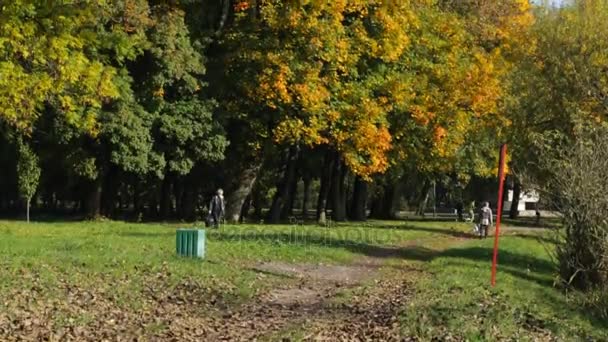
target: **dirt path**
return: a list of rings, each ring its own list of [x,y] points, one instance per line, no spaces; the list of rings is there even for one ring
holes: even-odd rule
[[[439,254],[442,249],[465,242],[464,238],[435,238],[411,241],[400,248],[383,250],[385,254],[361,257],[350,265],[330,265],[292,264],[279,262],[263,263],[253,267],[258,272],[286,277],[285,284],[262,294],[235,310],[225,313],[217,328],[205,335],[205,339],[239,341],[264,340],[351,341],[408,341],[400,337],[398,321],[399,310],[405,305],[412,294],[412,285],[423,270],[402,260],[399,266],[387,265],[387,258],[399,256],[394,250],[404,251],[424,247],[429,243],[440,244],[443,248],[434,251]]]
[[[221,310],[218,317],[205,320],[205,329],[191,331],[191,335],[183,335],[185,326],[198,325],[187,317],[171,324],[170,330],[176,334],[162,334],[159,339],[174,338],[178,340],[241,341],[290,341],[294,340],[315,341],[409,341],[400,335],[398,320],[400,311],[407,303],[413,294],[413,285],[424,272],[423,265],[411,262],[407,256],[419,256],[421,261],[428,261],[446,249],[464,244],[476,238],[468,233],[447,237],[434,237],[408,241],[401,246],[380,248],[369,255],[360,257],[349,265],[327,265],[272,262],[255,265],[252,269],[262,276],[275,276],[284,277],[285,281],[282,285],[261,294],[241,306]],[[513,229],[511,233],[522,233],[524,229]]]

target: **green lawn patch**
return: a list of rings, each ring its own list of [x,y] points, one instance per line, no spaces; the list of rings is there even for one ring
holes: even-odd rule
[[[608,336],[608,323],[599,321],[575,305],[574,294],[567,295],[553,286],[556,271],[549,252],[551,246],[545,243],[542,236],[528,233],[502,237],[500,243],[499,264],[496,288],[490,287],[490,280],[493,239],[479,240],[457,247],[446,250],[433,258],[429,258],[427,277],[418,283],[416,296],[401,315],[405,334],[416,336],[424,340],[438,339],[442,340],[457,337],[472,341],[521,340],[548,340],[555,338],[562,340],[606,340]]]

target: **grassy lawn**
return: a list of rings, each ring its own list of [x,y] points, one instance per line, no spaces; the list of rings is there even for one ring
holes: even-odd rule
[[[207,230],[207,258],[203,261],[175,257],[175,228],[188,226],[173,224],[141,224],[114,222],[25,223],[0,220],[0,337],[3,324],[33,320],[18,329],[38,324],[49,331],[82,328],[99,323],[114,322],[119,312],[125,319],[140,322],[143,336],[152,336],[159,331],[166,331],[172,322],[155,318],[168,314],[157,310],[187,306],[191,315],[221,316],[227,308],[254,301],[259,293],[295,280],[252,270],[257,263],[272,261],[276,262],[333,265],[350,265],[364,258],[382,259],[385,266],[396,267],[415,265],[425,271],[414,284],[415,293],[403,310],[401,321],[403,333],[424,339],[460,336],[472,340],[495,340],[500,337],[535,337],[552,334],[567,340],[571,336],[606,338],[606,325],[594,320],[575,308],[560,291],[553,288],[554,269],[544,245],[533,235],[503,237],[501,244],[499,283],[495,290],[488,287],[491,241],[468,240],[469,225],[450,222],[374,222],[326,227],[290,225],[276,226],[245,225],[224,227],[220,230]],[[377,277],[391,277],[391,272],[384,270]]]
[[[330,263],[347,263],[362,254],[373,253],[376,246],[397,245],[405,241],[446,235],[446,223],[418,223],[372,222],[360,225],[340,225],[329,228],[313,226],[291,225],[264,226],[258,225],[225,226],[220,230],[207,230],[207,248],[205,261],[188,260],[175,256],[175,229],[193,225],[165,224],[143,224],[112,222],[36,223],[28,224],[12,221],[0,221],[0,261],[2,276],[0,280],[0,286],[10,287],[22,282],[21,273],[35,273],[50,285],[61,276],[71,278],[81,276],[94,282],[96,277],[122,277],[126,274],[133,278],[161,270],[171,270],[170,279],[177,281],[186,277],[194,277],[203,280],[214,278],[230,281],[235,286],[244,285],[254,273],[248,274],[245,268],[258,262],[276,260],[291,262]],[[453,230],[462,229],[462,225],[452,223]]]
[[[470,341],[521,340],[551,340],[555,339],[567,341],[593,340],[604,341],[608,339],[608,322],[602,322],[576,307],[576,294],[566,295],[554,288],[555,268],[550,259],[550,246],[545,243],[542,235],[524,233],[502,237],[500,242],[499,263],[496,287],[492,288],[490,284],[493,239],[479,240],[446,250],[438,255],[421,259],[426,261],[429,275],[417,283],[417,294],[402,315],[403,331],[408,335],[415,335],[424,340],[435,338],[443,340],[453,336],[460,336]]]

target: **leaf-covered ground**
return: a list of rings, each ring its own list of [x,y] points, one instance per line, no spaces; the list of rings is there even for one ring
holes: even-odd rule
[[[171,341],[232,340],[314,340],[318,341],[405,340],[419,341],[436,340],[532,340],[545,341],[579,339],[601,340],[607,338],[607,326],[578,309],[571,299],[552,286],[554,271],[541,232],[527,230],[503,237],[498,287],[488,287],[491,240],[479,241],[469,235],[465,223],[404,222],[375,222],[358,226],[343,225],[332,227],[296,226],[228,226],[219,231],[208,231],[207,257],[204,261],[179,258],[174,255],[175,226],[104,222],[23,224],[19,222],[0,222],[0,340],[111,340],[167,340]]]

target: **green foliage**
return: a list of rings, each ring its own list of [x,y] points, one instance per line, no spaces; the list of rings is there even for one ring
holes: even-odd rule
[[[18,143],[18,152],[17,171],[19,192],[22,197],[29,202],[36,192],[38,186],[41,173],[37,156],[27,144],[20,140]]]
[[[111,52],[117,61],[133,58],[141,48],[142,27],[131,26],[133,17],[129,5],[123,8],[100,2],[88,2],[82,5],[73,3],[28,1],[15,1],[2,4],[0,16],[0,105],[3,109],[1,119],[21,131],[31,132],[32,125],[43,111],[45,105],[50,105],[65,116],[68,122],[91,134],[96,134],[96,119],[99,111],[105,103],[120,96],[114,81],[117,71],[107,60],[102,53]],[[136,1],[129,3],[148,6],[146,1]],[[123,20],[124,26],[116,25]]]
[[[158,148],[164,156],[168,163],[168,171],[183,175],[188,174],[196,163],[200,161],[218,161],[223,159],[223,154],[228,142],[222,134],[221,128],[213,121],[212,114],[213,102],[204,102],[196,100],[180,101],[173,103],[165,103],[161,109],[158,119],[158,132],[157,137]]]
[[[154,115],[147,112],[138,104],[120,101],[117,105],[117,110],[110,112],[103,112],[100,118],[100,122],[101,128],[99,138],[99,142],[103,150],[109,150],[109,162],[120,167],[123,171],[130,172],[137,174],[156,174],[161,175],[165,165],[166,161],[161,154],[153,150],[154,139],[151,133],[152,125],[154,121]]]
[[[606,281],[606,254],[605,193],[608,188],[604,181],[606,134],[605,121],[608,114],[608,76],[606,72],[608,63],[608,52],[605,37],[608,33],[608,2],[601,0],[579,1],[560,9],[541,7],[536,10],[537,19],[531,35],[531,49],[522,56],[511,78],[512,93],[507,102],[507,108],[511,117],[514,165],[529,181],[543,191],[547,200],[563,213],[564,227],[557,230],[558,247],[556,256],[560,266],[561,281],[566,285],[580,289],[601,291]],[[595,302],[601,303],[601,298],[596,298]]]
[[[608,128],[604,125],[597,127],[593,125],[577,130],[575,143],[567,140],[554,141],[550,148],[542,148],[541,167],[547,172],[539,184],[557,209],[563,214],[563,227],[556,230],[558,245],[556,256],[560,266],[560,275],[564,284],[581,290],[602,289],[608,281],[608,226],[606,222],[605,213],[608,208],[608,202],[605,195],[608,189],[605,173],[608,157]]]
[[[602,38],[608,35],[608,2],[601,0],[575,1],[573,5],[558,9],[538,8],[529,44],[532,48],[517,61],[516,68],[510,79],[511,93],[507,101],[507,109],[512,125],[512,146],[517,158],[513,158],[517,167],[534,176],[543,172],[535,167],[539,153],[534,146],[550,136],[557,133],[568,139],[572,138],[577,126],[583,123],[597,123],[605,120],[608,113],[608,75],[605,70],[608,63],[608,51],[606,40]]]

